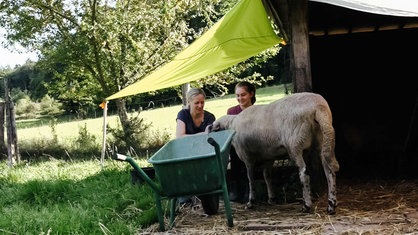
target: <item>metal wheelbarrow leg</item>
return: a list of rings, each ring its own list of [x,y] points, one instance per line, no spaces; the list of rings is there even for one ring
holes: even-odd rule
[[[118,154],[114,156],[116,160],[125,161],[126,161],[131,164],[134,169],[136,169],[144,181],[152,188],[154,195],[156,203],[157,215],[159,223],[159,227],[160,231],[165,231],[164,219],[164,215],[161,202],[162,198],[162,192],[161,190],[136,163],[132,158],[124,155]],[[175,207],[176,199],[171,199],[170,224],[170,226],[172,226],[174,222],[175,213],[172,212],[172,208]]]
[[[221,157],[220,149],[219,144],[211,137],[207,139],[208,143],[212,145],[215,149],[218,166],[222,175],[218,176],[221,178],[222,186],[222,191],[224,202],[225,210],[227,217],[228,226],[233,228],[233,220],[232,213],[227,186],[226,179],[225,180],[226,174],[226,173],[224,169]]]

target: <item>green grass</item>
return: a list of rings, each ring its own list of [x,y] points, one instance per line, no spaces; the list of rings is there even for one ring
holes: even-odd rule
[[[0,234],[133,234],[139,229],[147,226],[157,221],[156,216],[155,203],[151,189],[145,186],[132,185],[129,172],[131,168],[126,162],[108,161],[103,168],[96,162],[92,161],[74,162],[67,162],[60,160],[32,164],[22,164],[9,169],[3,160],[0,169],[0,202],[1,206],[0,229]]]

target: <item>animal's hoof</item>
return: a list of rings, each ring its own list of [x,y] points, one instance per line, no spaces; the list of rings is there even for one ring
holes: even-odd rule
[[[336,207],[334,206],[330,206],[330,204],[327,208],[327,212],[329,215],[333,215],[336,214]]]
[[[327,213],[330,215],[332,215],[336,214],[336,211],[337,203],[332,201],[328,201]]]
[[[311,207],[308,206],[304,204],[302,208],[302,212],[306,213],[310,213]]]
[[[329,215],[333,215],[337,213],[336,212],[335,208],[327,208],[327,212]]]
[[[271,198],[268,200],[268,204],[273,205],[277,204],[276,203],[276,198]]]
[[[250,202],[248,202],[245,207],[245,209],[252,209],[253,208],[253,204]]]

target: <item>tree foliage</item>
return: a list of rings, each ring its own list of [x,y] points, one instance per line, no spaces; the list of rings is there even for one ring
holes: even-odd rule
[[[8,1],[2,3],[1,24],[7,31],[7,39],[11,42],[17,42],[26,47],[30,47],[41,52],[41,61],[44,69],[52,71],[55,75],[56,83],[62,86],[55,91],[61,94],[67,91],[74,94],[67,86],[74,86],[74,80],[83,82],[82,86],[74,88],[80,93],[84,89],[91,92],[98,84],[104,98],[109,95],[145,76],[172,58],[218,19],[224,13],[231,1],[226,2],[210,0],[192,1],[151,1],[136,0],[124,1],[50,0],[26,0],[24,1]]]
[[[16,43],[39,52],[40,59],[37,65],[49,80],[44,84],[50,95],[66,104],[83,103],[98,104],[104,98],[144,77],[169,61],[204,32],[226,13],[238,0],[47,0],[16,0],[0,2],[0,26],[6,29],[6,38],[10,44]],[[196,86],[216,87],[225,93],[227,84],[235,81],[239,77],[249,80],[266,80],[254,71],[254,66],[277,54],[280,48],[274,48],[265,53],[232,68],[196,82]],[[130,128],[125,101],[131,97],[116,100],[119,115],[124,131]]]

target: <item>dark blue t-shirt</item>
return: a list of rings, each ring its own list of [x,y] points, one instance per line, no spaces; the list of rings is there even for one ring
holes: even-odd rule
[[[205,131],[206,127],[214,122],[216,118],[213,114],[205,110],[204,111],[204,119],[200,126],[196,127],[194,124],[193,120],[190,113],[190,109],[183,109],[179,111],[177,115],[177,119],[181,120],[185,123],[186,127],[186,134],[194,134]]]

